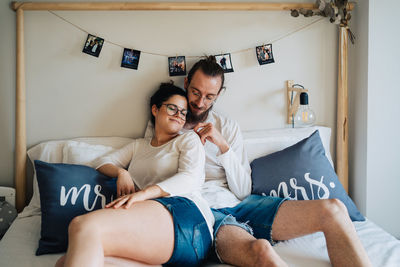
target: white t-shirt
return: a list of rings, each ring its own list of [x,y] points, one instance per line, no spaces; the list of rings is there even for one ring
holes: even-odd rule
[[[232,207],[236,205],[251,193],[251,171],[244,145],[239,125],[234,121],[211,110],[204,123],[212,123],[225,139],[228,143],[230,147],[228,151],[222,154],[217,146],[211,142],[207,141],[204,146],[206,157],[205,167],[206,181],[201,190],[201,194],[207,201],[210,207],[215,208]],[[145,134],[146,138],[153,135],[153,125],[149,122]],[[183,130],[190,133],[193,130]]]
[[[204,170],[205,154],[204,149],[198,136],[193,132],[188,132],[181,135],[160,146],[156,147],[151,145],[151,138],[136,139],[131,143],[120,149],[100,159],[98,163],[98,168],[108,163],[127,169],[136,185],[141,189],[151,185],[157,185],[171,196],[180,196],[188,198],[194,202],[207,222],[212,237],[212,227],[214,223],[214,218],[210,209],[206,202],[201,195],[200,190],[204,182]]]

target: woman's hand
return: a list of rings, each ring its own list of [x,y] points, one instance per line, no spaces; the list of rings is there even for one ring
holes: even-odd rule
[[[119,208],[123,206],[126,210],[127,209],[134,203],[150,199],[161,197],[169,196],[169,193],[168,193],[164,191],[157,185],[153,185],[144,189],[144,190],[133,193],[123,196],[122,196],[115,200],[105,206],[105,208]]]
[[[143,191],[138,191],[140,192],[133,193],[126,195],[122,196],[106,205],[105,208],[115,208],[115,209],[119,208],[123,206],[123,208],[128,209],[133,203],[141,201],[146,200],[146,198],[143,193]]]
[[[135,187],[135,186],[130,175],[128,171],[124,169],[120,169],[118,172],[117,181],[117,197],[121,197],[122,196],[131,194],[136,192]]]
[[[127,195],[136,191],[135,186],[131,177],[128,171],[122,168],[116,166],[110,163],[109,163],[101,166],[102,167],[97,168],[98,171],[103,174],[110,177],[116,177],[117,179],[117,197],[124,196],[122,195]]]

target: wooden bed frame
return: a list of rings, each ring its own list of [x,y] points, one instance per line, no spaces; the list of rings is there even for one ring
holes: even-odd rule
[[[18,211],[20,211],[26,206],[26,168],[27,158],[26,135],[26,103],[24,37],[24,11],[35,10],[53,10],[76,11],[80,10],[93,11],[144,10],[150,11],[163,10],[200,11],[225,11],[229,10],[254,11],[258,10],[278,11],[304,8],[307,9],[317,9],[318,7],[312,3],[273,3],[251,2],[134,2],[59,2],[55,3],[47,2],[13,2],[12,7],[16,13],[16,44],[17,48],[16,61],[16,104],[15,147],[15,171],[16,205]],[[348,55],[348,41],[347,28],[340,25],[339,38],[338,85],[337,92],[337,117],[336,140],[336,171],[340,180],[347,192],[348,189],[348,81],[347,77]],[[349,4],[348,10],[352,10],[355,4]]]

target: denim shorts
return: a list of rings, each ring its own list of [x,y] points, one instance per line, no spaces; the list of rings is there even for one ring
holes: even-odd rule
[[[189,199],[182,197],[168,197],[166,198],[161,198],[153,199],[166,207],[173,217],[174,227],[174,236],[175,238],[173,254],[167,263],[163,264],[163,266],[199,266],[206,257],[212,245],[212,241],[209,229],[206,221],[196,205]]]
[[[216,240],[217,233],[220,227],[224,225],[234,225],[242,228],[258,239],[262,238],[268,240],[273,245],[277,242],[272,239],[272,226],[277,212],[281,204],[291,198],[284,198],[256,195],[250,195],[240,203],[234,207],[230,208],[212,209],[213,214],[215,218],[214,231],[214,240]]]

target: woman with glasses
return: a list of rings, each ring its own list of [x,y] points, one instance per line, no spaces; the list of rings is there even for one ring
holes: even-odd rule
[[[150,103],[151,119],[155,127],[153,137],[139,139],[99,160],[98,171],[110,177],[117,177],[117,194],[119,198],[108,204],[105,208],[74,218],[69,227],[69,244],[66,256],[60,259],[56,266],[104,266],[104,256],[122,257],[148,264],[162,264],[173,266],[198,266],[205,257],[212,243],[212,229],[214,218],[207,204],[198,191],[204,182],[204,166],[205,158],[204,149],[198,136],[193,132],[179,134],[185,123],[187,112],[186,94],[182,89],[171,84],[162,84],[151,98]]]

